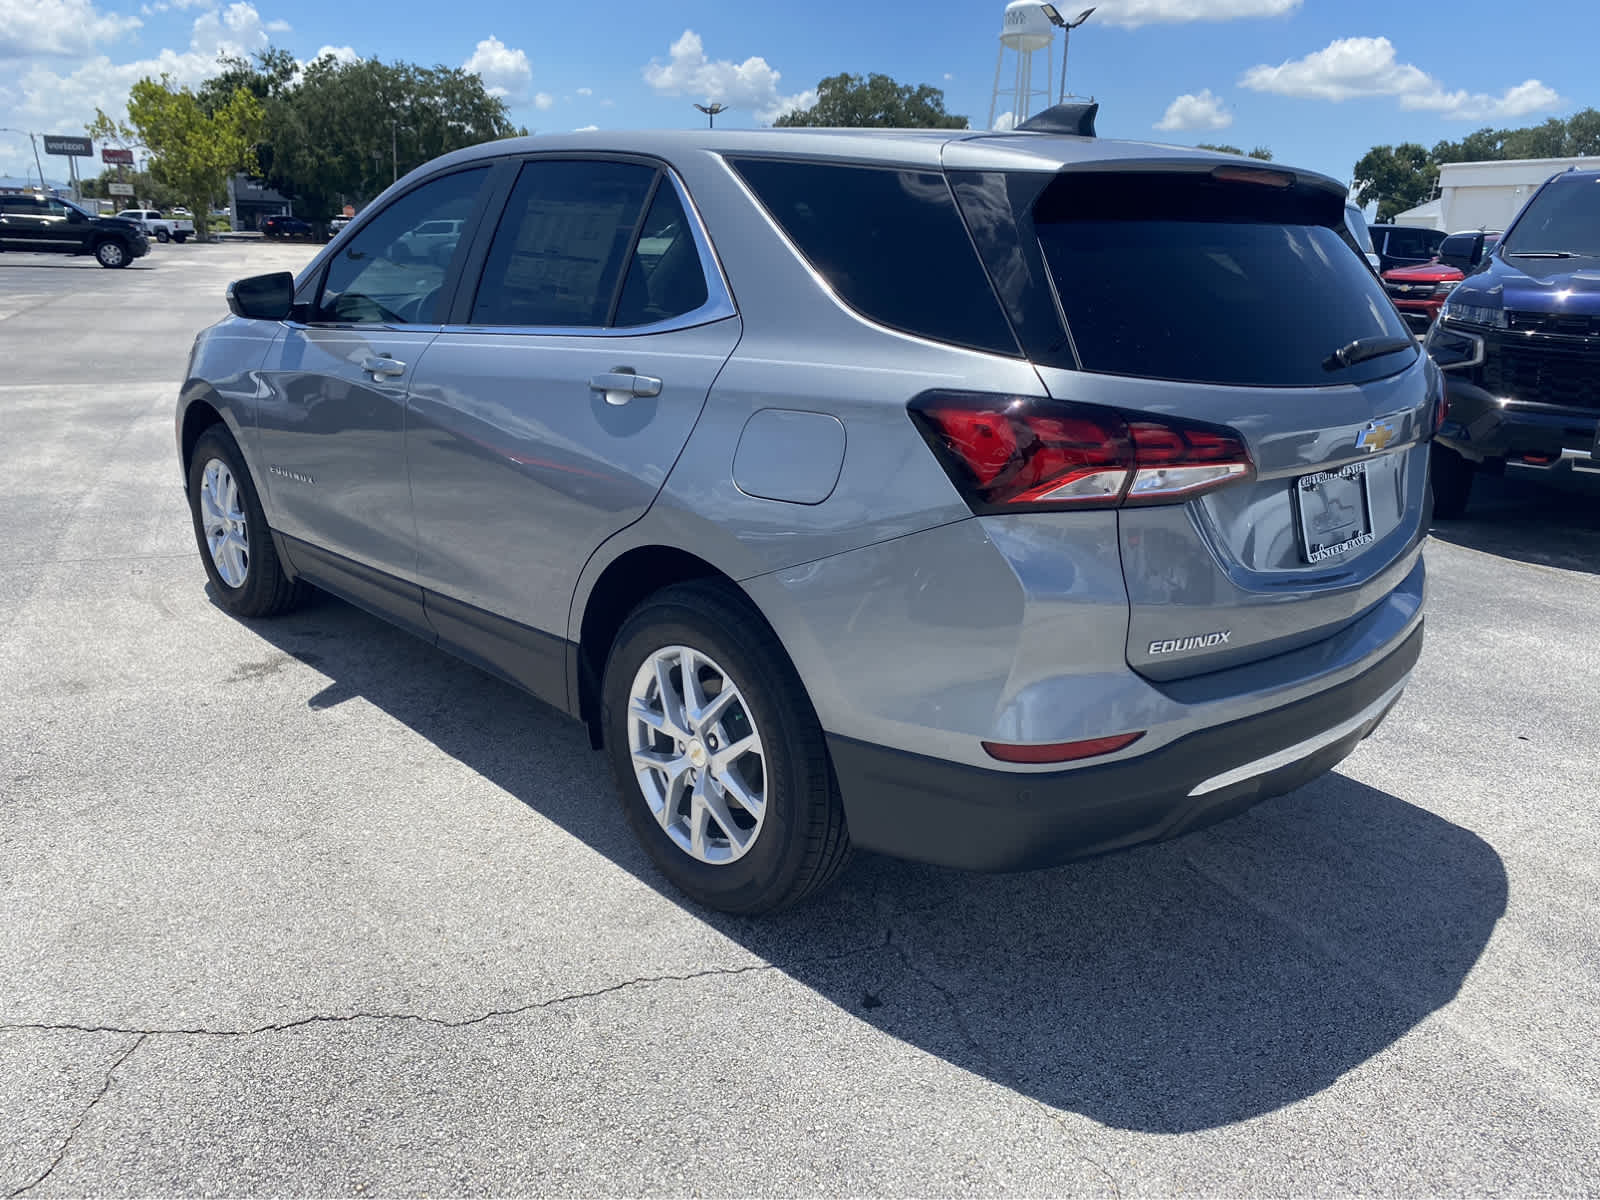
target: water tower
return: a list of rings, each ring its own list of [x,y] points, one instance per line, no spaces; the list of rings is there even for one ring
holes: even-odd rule
[[[1005,8],[993,91],[987,127],[992,129],[1004,95],[1015,124],[1052,103],[1052,47],[1054,40],[1054,27],[1039,0],[1012,0]],[[1015,65],[1014,78],[1009,86],[1001,88],[1007,52],[1013,54]],[[1037,59],[1042,50],[1044,59],[1041,85],[1035,84]]]

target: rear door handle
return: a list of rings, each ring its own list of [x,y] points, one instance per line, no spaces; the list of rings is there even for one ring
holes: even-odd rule
[[[591,390],[603,392],[607,403],[624,406],[632,397],[651,397],[660,395],[663,382],[658,378],[644,376],[626,369],[591,376],[589,383]]]
[[[406,368],[406,364],[386,355],[366,357],[362,365],[364,370],[378,377],[392,377],[402,375]]]

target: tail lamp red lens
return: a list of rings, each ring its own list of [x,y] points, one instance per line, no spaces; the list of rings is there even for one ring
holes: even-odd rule
[[[1254,467],[1241,434],[1227,428],[1149,414],[1126,414],[1114,409],[1037,398],[931,391],[911,402],[911,413],[950,475],[977,511],[1014,511],[1020,508],[1074,509],[1182,502],[1193,496],[1254,475]]]

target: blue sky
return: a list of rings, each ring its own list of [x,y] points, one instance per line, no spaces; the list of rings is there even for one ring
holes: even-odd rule
[[[534,130],[679,127],[701,120],[690,103],[710,98],[732,105],[719,124],[762,125],[830,73],[875,71],[944,88],[948,107],[982,125],[988,116],[1004,3],[939,0],[889,5],[833,0],[796,4],[686,2],[618,5],[485,0],[466,6],[442,6],[432,0],[390,0],[382,5],[281,0],[0,0],[0,125],[42,132],[79,133],[97,105],[120,110],[132,81],[164,70],[190,83],[207,74],[218,50],[247,51],[273,43],[307,59],[328,48],[342,54],[472,66],[505,95],[516,120]],[[1106,0],[1073,38],[1068,86],[1101,100],[1101,136],[1269,146],[1278,159],[1348,179],[1355,160],[1372,144],[1457,138],[1484,125],[1523,126],[1600,102],[1594,47],[1600,43],[1600,0],[1545,0],[1511,9],[1500,0],[1459,0],[1448,8],[1386,0]],[[32,166],[26,138],[0,132],[0,174],[19,175]],[[1070,0],[1059,7],[1071,17],[1089,0]]]

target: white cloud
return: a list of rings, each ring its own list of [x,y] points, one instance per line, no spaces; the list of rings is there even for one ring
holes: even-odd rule
[[[275,19],[266,23],[265,28],[268,34],[292,32],[292,26],[288,21],[280,19]]]
[[[1393,44],[1385,37],[1353,37],[1333,41],[1323,49],[1276,66],[1262,64],[1247,70],[1240,80],[1241,86],[1281,95],[1339,102],[1352,98],[1397,97],[1403,109],[1434,112],[1448,119],[1471,120],[1512,118],[1563,105],[1557,92],[1533,78],[1498,95],[1446,90],[1440,82],[1415,65],[1399,61]]]
[[[1440,87],[1426,94],[1402,96],[1400,102],[1403,109],[1432,111],[1454,120],[1479,120],[1519,118],[1535,112],[1559,108],[1564,105],[1564,100],[1555,90],[1535,79],[1529,79],[1496,97],[1483,93],[1468,93],[1464,89],[1447,93]]]
[[[525,101],[532,78],[532,67],[524,50],[510,48],[493,34],[478,43],[473,53],[463,65],[464,69],[479,75],[488,93],[514,103]]]
[[[89,53],[99,44],[113,40],[141,27],[143,22],[136,16],[102,12],[94,7],[92,0],[5,0],[0,6],[0,61],[31,56],[81,56]]]
[[[555,98],[552,94],[545,92],[539,92],[533,98],[533,102],[536,108],[542,111],[548,110],[555,105]]]
[[[944,72],[943,77],[944,81],[948,82],[953,80],[953,74],[949,72]]]
[[[1016,119],[1013,111],[1006,111],[997,116],[992,126],[993,131],[1010,131],[1014,129],[1016,124]]]
[[[615,106],[615,100],[608,98],[602,99],[600,103],[602,107],[610,108]]]
[[[593,124],[589,124],[575,129],[572,131],[578,133],[585,132],[598,131],[599,126]]]
[[[580,87],[576,89],[576,94],[584,97],[592,96],[593,92],[593,89],[588,87]]]
[[[226,10],[206,10],[194,21],[188,50],[161,49],[152,57],[118,63],[103,54],[83,58],[71,71],[57,72],[36,59],[17,72],[0,72],[0,111],[12,111],[20,117],[15,123],[33,128],[65,133],[82,130],[98,106],[116,119],[125,119],[127,98],[132,85],[141,78],[168,75],[179,85],[193,86],[217,72],[220,54],[243,56],[267,46],[270,40],[258,11],[249,3],[232,3]],[[5,160],[16,167],[17,155],[8,153]]]
[[[1233,115],[1223,110],[1223,100],[1208,89],[1203,89],[1199,94],[1181,94],[1168,106],[1162,119],[1155,124],[1154,128],[1165,131],[1196,130],[1217,130],[1225,128],[1233,123]]]
[[[669,48],[669,60],[664,63],[653,59],[643,70],[644,79],[651,88],[664,95],[686,96],[751,111],[760,121],[769,123],[788,112],[811,106],[816,100],[816,92],[809,90],[785,96],[779,92],[781,73],[770,66],[763,57],[753,56],[738,64],[728,60],[707,60],[701,37],[692,30],[686,30]]]
[[[352,63],[361,61],[361,57],[350,45],[336,46],[325,44],[310,59],[306,60],[307,63],[330,57],[341,63]]]
[[[1103,0],[1096,8],[1094,20],[1130,28],[1150,24],[1279,17],[1291,13],[1300,7],[1302,0]]]

